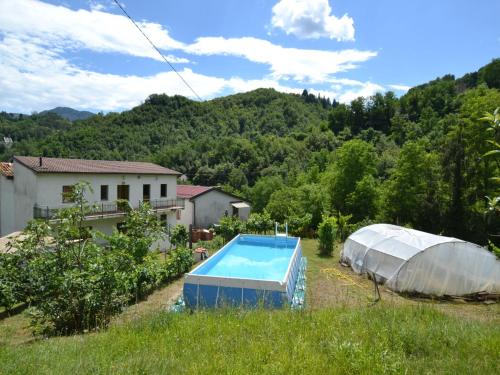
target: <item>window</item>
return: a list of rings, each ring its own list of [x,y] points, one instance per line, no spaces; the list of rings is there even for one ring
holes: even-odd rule
[[[108,199],[108,185],[101,185],[100,190],[101,201],[107,201]]]
[[[176,218],[177,220],[181,220],[181,210],[177,210],[176,213]]]
[[[73,191],[73,186],[71,185],[67,185],[62,187],[62,203],[70,203],[74,202]]]
[[[161,184],[160,195],[162,197],[167,197],[167,184]]]
[[[161,216],[160,214],[160,222],[162,227],[166,227],[167,225],[167,216],[166,214],[162,214]]]
[[[116,225],[118,232],[123,233],[127,232],[126,231],[125,222],[119,222],[121,223],[117,223]]]
[[[149,201],[150,199],[150,184],[144,184],[143,187],[143,201]]]
[[[120,200],[129,200],[129,185],[117,185],[117,199]]]

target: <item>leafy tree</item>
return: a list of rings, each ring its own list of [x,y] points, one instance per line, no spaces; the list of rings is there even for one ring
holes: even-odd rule
[[[170,242],[173,246],[178,247],[185,247],[189,239],[189,235],[187,230],[185,226],[181,224],[177,224],[172,230],[170,237]]]
[[[239,218],[235,216],[223,216],[219,221],[219,226],[218,231],[225,240],[226,241],[230,240],[238,234],[244,232],[245,226],[243,222]]]
[[[487,84],[489,88],[493,88],[500,89],[500,57],[492,60],[493,61],[480,69],[479,73],[479,77]]]
[[[327,186],[333,210],[344,212],[350,215],[354,210],[357,214],[362,209],[359,205],[364,205],[370,207],[374,207],[374,194],[368,190],[373,186],[373,180],[366,176],[374,176],[376,172],[376,158],[373,146],[361,140],[353,140],[345,143],[339,148],[335,154],[334,163],[325,175],[324,179]],[[369,201],[361,202],[364,198],[373,200]]]
[[[444,201],[440,189],[440,170],[439,159],[436,154],[427,152],[421,143],[409,142],[403,147],[395,168],[390,178],[384,186],[384,211],[386,219],[401,225],[411,224],[410,225],[425,229],[439,224],[441,213],[439,203]]]
[[[250,190],[248,194],[252,203],[252,210],[255,212],[262,212],[267,205],[273,192],[277,191],[284,187],[283,181],[281,177],[277,176],[266,176],[261,178],[260,178]]]
[[[318,227],[318,237],[319,251],[321,255],[326,256],[331,256],[334,249],[336,233],[335,220],[333,217],[325,217]]]
[[[273,221],[268,213],[264,211],[263,213],[258,213],[252,212],[249,216],[246,223],[246,227],[247,231],[254,233],[261,233],[265,234],[273,229]]]

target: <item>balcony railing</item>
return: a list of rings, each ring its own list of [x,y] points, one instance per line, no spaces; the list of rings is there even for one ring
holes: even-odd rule
[[[99,217],[123,215],[127,212],[128,209],[126,201],[117,202],[97,203],[93,205],[91,210],[86,217]],[[178,209],[184,209],[184,199],[158,199],[143,202],[149,203],[153,210]],[[54,207],[35,205],[34,208],[33,215],[35,219],[54,219],[61,207]]]

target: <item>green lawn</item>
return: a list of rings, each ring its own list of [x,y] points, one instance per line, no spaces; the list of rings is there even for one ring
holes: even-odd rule
[[[437,373],[460,374],[464,373],[493,374],[500,373],[500,330],[498,305],[460,304],[407,300],[382,289],[382,301],[374,305],[370,303],[371,294],[370,283],[338,265],[338,254],[332,258],[321,258],[316,255],[316,242],[305,240],[303,244],[304,253],[309,257],[308,284],[308,307],[304,312],[224,310],[177,314],[166,313],[160,301],[167,292],[160,291],[148,300],[134,307],[133,318],[129,310],[104,332],[84,335],[31,341],[15,340],[16,334],[23,338],[26,321],[22,314],[0,322],[0,374],[127,373],[155,374],[160,373],[223,373],[314,374]],[[334,269],[346,276],[337,279],[328,274],[324,269]]]

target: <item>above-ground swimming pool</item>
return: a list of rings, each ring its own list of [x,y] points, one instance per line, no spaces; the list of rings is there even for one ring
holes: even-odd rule
[[[185,276],[183,294],[185,303],[188,308],[244,305],[249,306],[281,307],[292,302],[302,257],[300,238],[284,236],[263,236],[242,234],[237,236],[206,261]]]

